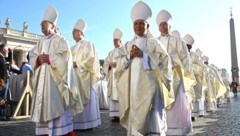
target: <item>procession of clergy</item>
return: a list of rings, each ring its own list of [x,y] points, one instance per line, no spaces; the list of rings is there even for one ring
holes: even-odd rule
[[[107,86],[108,92],[107,96],[109,100],[109,109],[110,117],[120,120],[120,124],[127,129],[127,136],[153,136],[176,135],[186,135],[192,132],[192,118],[204,116],[206,111],[212,111],[216,110],[221,101],[225,100],[228,96],[229,91],[227,73],[218,69],[214,64],[208,65],[208,56],[202,56],[202,52],[199,48],[195,52],[191,51],[194,42],[194,38],[188,34],[182,38],[177,31],[171,32],[170,29],[172,17],[170,13],[165,10],[161,10],[157,16],[156,20],[160,33],[158,38],[153,37],[149,30],[149,26],[154,24],[149,24],[147,19],[151,18],[152,13],[150,8],[146,3],[139,1],[133,7],[131,13],[132,22],[135,35],[126,44],[122,44],[121,38],[123,34],[119,29],[115,29],[113,36],[114,49],[109,52],[108,56],[105,60],[102,73],[105,74],[108,82]],[[58,33],[56,26],[58,13],[51,5],[46,11],[43,19],[41,23],[41,29],[44,36],[30,52],[30,63],[34,69],[34,76],[32,77],[34,93],[31,108],[31,120],[36,122],[36,135],[46,135],[53,136],[57,135],[72,136],[76,135],[73,131],[78,130],[95,128],[101,124],[99,101],[98,95],[93,86],[100,81],[100,66],[96,49],[93,43],[84,37],[86,27],[86,23],[80,18],[72,30],[73,38],[77,43],[70,48],[68,41]]]

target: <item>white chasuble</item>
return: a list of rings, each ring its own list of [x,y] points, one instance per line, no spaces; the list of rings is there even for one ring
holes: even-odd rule
[[[170,93],[170,83],[172,75],[171,66],[171,62],[167,53],[162,45],[155,38],[148,34],[147,36],[141,37],[136,36],[134,39],[128,42],[123,46],[119,48],[119,58],[118,63],[115,74],[118,80],[117,87],[119,94],[120,121],[120,124],[124,127],[128,129],[128,135],[144,135],[156,133],[160,135],[165,135],[166,127],[166,121],[165,112],[164,108],[172,104],[174,100],[174,95]],[[143,58],[136,57],[130,61],[130,52],[133,45],[137,46],[143,53]],[[152,122],[155,118],[156,122]]]

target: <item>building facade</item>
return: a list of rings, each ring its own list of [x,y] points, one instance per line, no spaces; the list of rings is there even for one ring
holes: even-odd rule
[[[4,43],[8,45],[12,50],[13,48],[13,58],[15,61],[18,67],[21,67],[22,63],[26,61],[26,57],[28,53],[37,43],[40,38],[42,38],[42,35],[35,34],[31,33],[28,32],[28,27],[27,22],[24,22],[23,25],[23,29],[22,31],[18,30],[15,30],[11,28],[11,21],[8,17],[5,23],[6,28],[1,28],[0,26],[0,43]]]

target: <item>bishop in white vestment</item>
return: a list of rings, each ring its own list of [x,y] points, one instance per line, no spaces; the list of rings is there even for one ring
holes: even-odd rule
[[[191,51],[192,47],[194,43],[194,39],[190,34],[186,34],[183,38],[183,40],[187,46],[189,51],[191,62],[192,69],[191,71],[196,81],[196,84],[194,86],[193,85],[191,89],[193,92],[193,94],[188,97],[192,97],[191,104],[190,102],[191,106],[190,105],[191,109],[191,114],[193,122],[197,117],[199,117],[199,111],[200,113],[199,106],[199,100],[201,97],[202,90],[201,86],[199,89],[194,88],[194,87],[197,83],[196,77],[197,75],[195,77],[195,74],[196,70],[194,70],[196,61],[195,60],[195,52]],[[198,68],[197,70],[199,70]]]
[[[167,115],[167,122],[168,126],[167,135],[184,135],[188,134],[192,131],[191,112],[189,105],[188,99],[185,93],[186,92],[191,89],[192,85],[196,82],[194,78],[192,78],[191,71],[190,60],[190,56],[188,52],[187,47],[182,41],[179,37],[174,36],[169,33],[171,19],[172,19],[171,15],[168,11],[164,10],[163,10],[161,11],[160,11],[156,19],[157,24],[161,33],[161,34],[158,38],[163,44],[171,58],[173,67],[173,79],[172,83],[175,96],[175,101],[172,107],[166,111]],[[175,114],[178,113],[180,114]]]
[[[104,73],[106,74],[108,82],[108,89],[109,105],[109,113],[110,117],[114,118],[115,120],[119,119],[119,106],[118,99],[117,82],[116,82],[117,80],[114,74],[116,69],[117,64],[118,48],[121,47],[121,42],[122,32],[118,28],[116,29],[115,30],[113,36],[114,47],[116,47],[111,51],[110,51],[107,57],[104,62]]]
[[[227,91],[227,89],[224,83],[221,75],[220,74],[218,67],[213,64],[211,64],[211,66],[213,70],[215,73],[215,77],[214,81],[216,85],[216,95],[217,103],[217,107],[219,106],[220,98],[224,96],[224,95]]]
[[[226,69],[222,69],[221,68],[220,73],[222,77],[222,79],[224,83],[226,88],[227,88],[227,92],[224,94],[223,99],[223,103],[226,102],[224,103],[230,102],[230,98],[229,94],[231,89],[230,88],[231,80],[230,79],[230,75],[228,74]]]
[[[195,76],[197,83],[194,87],[194,89],[196,92],[196,101],[198,98],[199,106],[199,117],[202,117],[205,113],[205,91],[207,87],[207,83],[205,78],[204,75],[204,64],[202,62],[202,58],[201,60],[202,55],[202,51],[199,49],[197,49],[194,54],[193,61],[193,68]]]
[[[149,28],[148,19],[152,16],[151,10],[147,4],[141,1],[139,1],[132,9],[131,13],[131,17],[133,22],[133,27],[135,34],[134,38],[126,43],[125,45],[119,48],[118,55],[119,59],[117,65],[115,75],[118,79],[117,86],[119,98],[120,120],[120,124],[128,130],[128,136],[139,136],[148,135],[152,136],[155,135],[164,136],[167,128],[166,119],[165,107],[169,106],[174,100],[174,94],[171,98],[170,90],[171,86],[170,85],[172,71],[171,70],[171,64],[170,59],[166,51],[160,42],[155,38],[151,35],[148,29]]]
[[[205,91],[205,108],[207,112],[212,112],[210,111],[216,110],[217,106],[215,103],[216,103],[216,88],[215,88],[216,86],[214,82],[215,73],[210,67],[208,64],[209,58],[207,56],[203,55],[202,58],[202,60],[204,64],[204,77],[206,81],[207,85],[207,87]]]
[[[73,64],[74,68],[78,81],[79,90],[82,95],[82,99],[84,106],[84,111],[80,114],[75,116],[73,120],[74,126],[74,130],[83,129],[88,129],[96,127],[101,124],[100,113],[99,103],[98,96],[97,92],[94,90],[93,85],[99,81],[100,77],[100,66],[96,49],[93,43],[84,38],[84,34],[86,27],[86,23],[81,19],[79,19],[76,23],[74,28],[73,31],[73,38],[76,42],[76,44],[71,48],[73,57]]]
[[[40,39],[38,43],[31,51],[29,55],[30,57],[30,65],[34,68],[33,87],[34,92],[33,95],[31,111],[31,118],[36,124],[36,135],[47,135],[51,136],[62,135],[74,135],[72,131],[73,131],[72,116],[82,112],[83,108],[80,93],[79,93],[75,75],[73,70],[72,59],[71,51],[69,46],[68,41],[59,35],[54,33],[55,28],[58,15],[57,11],[53,7],[49,7],[46,11],[42,23],[41,21],[41,26],[44,37]]]

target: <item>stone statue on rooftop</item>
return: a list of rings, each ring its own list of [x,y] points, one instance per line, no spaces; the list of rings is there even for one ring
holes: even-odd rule
[[[23,26],[23,31],[26,32],[28,28],[28,25],[26,21],[24,21]]]
[[[9,18],[7,18],[5,24],[7,29],[10,29],[11,21]]]

